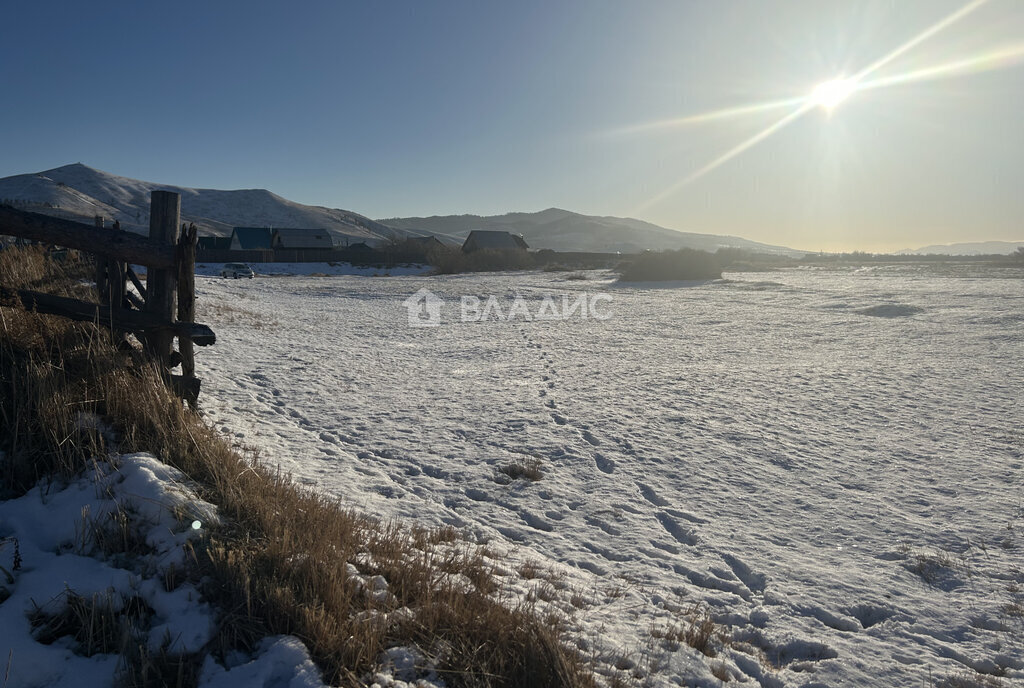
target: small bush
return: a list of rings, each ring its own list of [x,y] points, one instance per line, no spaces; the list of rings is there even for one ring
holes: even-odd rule
[[[499,467],[498,471],[514,480],[522,478],[532,481],[537,481],[543,478],[540,459],[533,457],[528,457],[505,464]]]
[[[626,282],[708,280],[721,278],[722,274],[721,266],[715,255],[706,252],[690,249],[681,249],[676,251],[648,252],[640,255],[620,268],[620,280]]]

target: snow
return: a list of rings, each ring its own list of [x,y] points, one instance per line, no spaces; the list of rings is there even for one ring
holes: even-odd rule
[[[1024,283],[1020,269],[900,267],[841,271],[809,269],[736,275],[714,282],[671,288],[615,284],[613,276],[598,270],[579,282],[551,273],[392,277],[302,276],[247,280],[198,279],[199,303],[219,342],[196,356],[208,420],[305,483],[376,515],[455,527],[489,548],[510,589],[524,596],[552,579],[548,605],[569,617],[579,646],[606,667],[632,667],[654,685],[718,685],[711,671],[764,685],[917,685],[967,669],[997,674],[1010,685],[1024,680],[1024,620],[1010,612],[1024,584],[1021,408]],[[529,314],[549,295],[609,294],[611,318],[514,319],[462,322],[457,307],[463,297],[530,301]],[[734,638],[714,659],[651,632],[683,623],[704,609]],[[410,327],[404,301],[425,288],[444,300],[439,327]],[[539,458],[544,476],[536,482],[507,478],[498,467]],[[527,580],[514,572],[531,561],[549,578]]]
[[[216,614],[191,583],[182,583],[170,591],[165,584],[168,572],[185,564],[186,544],[220,522],[214,506],[199,499],[183,474],[145,453],[110,457],[66,485],[43,483],[19,498],[0,502],[0,584],[10,596],[0,601],[0,648],[4,685],[23,687],[75,686],[88,688],[114,685],[120,662],[117,653],[97,653],[88,658],[72,637],[65,634],[46,645],[29,618],[40,612],[47,617],[62,613],[74,595],[121,610],[131,600],[140,600],[151,613],[148,625],[141,630],[151,651],[165,649],[172,654],[198,651],[213,638]],[[209,658],[203,668],[200,686],[255,685],[321,688],[323,684],[302,643],[293,637],[268,638],[254,658],[239,658],[238,665],[227,670]],[[140,554],[103,553],[93,533],[120,515],[126,516],[129,528],[141,533],[147,550]],[[259,677],[266,680],[260,684],[245,682]]]
[[[320,672],[310,658],[307,648],[300,640],[291,636],[277,636],[264,639],[257,650],[255,658],[245,658],[231,667],[223,667],[208,657],[200,674],[200,685],[206,688],[236,688],[240,686],[261,686],[269,688],[311,688],[321,686]]]

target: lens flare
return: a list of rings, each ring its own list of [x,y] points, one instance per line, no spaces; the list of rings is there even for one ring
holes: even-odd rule
[[[616,133],[635,133],[665,129],[737,117],[770,110],[794,107],[792,111],[758,133],[743,141],[639,206],[637,210],[644,210],[659,202],[766,139],[816,107],[830,111],[846,100],[855,92],[880,88],[900,84],[941,78],[1008,67],[1024,60],[1024,45],[1020,44],[1010,46],[985,54],[885,77],[867,78],[896,59],[964,18],[986,4],[989,0],[972,0],[958,10],[938,21],[848,78],[838,78],[818,84],[807,97],[750,104],[686,117],[637,125],[620,130]]]
[[[831,110],[847,99],[857,88],[857,83],[851,79],[836,79],[819,84],[812,92],[809,97],[809,102],[813,105],[821,107],[827,110]]]
[[[856,90],[870,90],[903,84],[947,78],[1012,67],[1024,62],[1024,44],[1016,44],[971,57],[858,83]]]
[[[628,135],[660,130],[673,129],[716,121],[743,117],[748,115],[793,107],[802,103],[804,98],[789,98],[729,108],[678,118],[668,119],[628,126],[608,132],[613,135]]]
[[[637,210],[644,210],[658,203],[684,187],[734,158],[785,127],[806,113],[814,105],[806,103],[761,131],[742,142],[681,180],[677,182],[672,186],[639,206]]]
[[[865,77],[874,72],[951,25],[975,11],[989,0],[975,0],[926,29],[897,48],[860,71],[853,79],[858,82]]]

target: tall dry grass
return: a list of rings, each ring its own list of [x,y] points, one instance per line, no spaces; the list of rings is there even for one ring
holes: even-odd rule
[[[206,581],[203,594],[221,610],[217,635],[206,651],[219,657],[235,649],[251,650],[267,635],[293,634],[302,639],[332,685],[363,685],[390,646],[414,646],[451,686],[593,686],[592,674],[582,659],[562,642],[562,621],[542,615],[531,603],[510,599],[481,550],[458,539],[452,530],[431,530],[380,521],[354,511],[328,496],[297,488],[287,477],[240,453],[167,390],[157,370],[136,350],[119,350],[101,329],[28,312],[8,302],[0,306],[0,488],[9,495],[25,490],[40,480],[68,478],[108,451],[150,451],[201,485],[203,498],[217,505],[226,525],[209,533],[196,549],[191,578]],[[40,250],[0,250],[0,286],[43,288],[56,293],[80,293],[79,276],[50,262]],[[193,672],[202,662],[165,657],[162,672],[151,654],[137,647],[122,650],[128,683],[159,685],[161,676],[175,675],[174,684],[189,685],[195,676],[182,678],[182,666]],[[364,581],[378,575],[387,582],[387,594],[373,594]]]

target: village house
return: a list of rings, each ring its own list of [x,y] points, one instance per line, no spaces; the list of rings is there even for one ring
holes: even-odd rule
[[[230,250],[231,247],[232,237],[206,236],[199,236],[197,242],[197,249],[202,250]]]
[[[232,233],[230,245],[230,250],[268,250],[272,249],[272,230],[269,228],[245,227],[235,227]]]
[[[284,228],[274,230],[272,237],[272,246],[275,250],[280,249],[334,249],[334,242],[330,233],[324,229]]]

